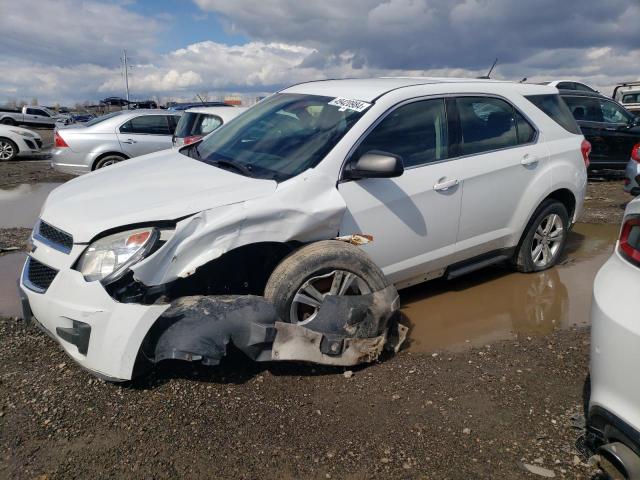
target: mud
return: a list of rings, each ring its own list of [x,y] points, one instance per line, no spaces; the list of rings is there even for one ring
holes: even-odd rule
[[[17,290],[17,283],[25,258],[25,254],[21,252],[7,254],[0,257],[0,317],[22,317],[21,308]]]
[[[522,274],[498,267],[476,272],[455,280],[440,280],[415,286],[401,292],[402,314],[411,326],[407,345],[410,351],[428,353],[440,350],[459,350],[473,346],[481,346],[504,340],[550,335],[557,329],[588,325],[593,280],[598,270],[610,255],[618,233],[618,227],[613,225],[578,224],[571,233],[560,265],[544,272],[532,274]]]

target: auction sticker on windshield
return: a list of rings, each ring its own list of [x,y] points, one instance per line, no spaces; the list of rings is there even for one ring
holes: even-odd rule
[[[340,111],[344,111],[348,109],[357,112],[362,112],[372,105],[371,104],[363,101],[345,98],[338,97],[327,103],[330,105],[340,107]]]

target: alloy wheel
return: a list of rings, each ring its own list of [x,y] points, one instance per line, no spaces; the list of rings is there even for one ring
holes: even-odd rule
[[[531,257],[533,262],[537,267],[544,268],[552,263],[558,253],[564,238],[564,228],[562,220],[559,215],[552,213],[542,219],[534,234],[531,250]]]
[[[331,272],[323,275],[315,276],[307,280],[297,291],[292,301],[290,311],[290,321],[294,324],[303,325],[313,320],[317,314],[326,296],[331,295],[361,295],[371,293],[371,290],[364,280],[354,273],[343,270],[335,270]]]
[[[7,160],[11,159],[14,155],[14,149],[13,145],[8,142],[4,141],[0,141],[0,160]]]

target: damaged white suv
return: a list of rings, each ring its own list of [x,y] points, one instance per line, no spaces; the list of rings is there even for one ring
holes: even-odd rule
[[[127,380],[162,359],[175,358],[217,364],[230,342],[256,360],[299,360],[346,366],[375,359],[387,341],[390,321],[399,304],[396,289],[441,276],[453,277],[493,263],[510,260],[520,271],[538,271],[556,264],[570,228],[580,213],[584,197],[589,146],[553,87],[478,80],[418,78],[313,81],[290,87],[260,102],[200,143],[147,155],[70,181],[50,193],[33,233],[32,249],[23,270],[20,286],[25,314],[59,342],[78,363],[98,375],[113,380]]]

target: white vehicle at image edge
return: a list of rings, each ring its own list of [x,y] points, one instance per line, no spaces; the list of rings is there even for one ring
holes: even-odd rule
[[[126,110],[114,112],[95,118],[84,123],[66,127],[60,126],[54,131],[54,147],[52,151],[51,166],[59,172],[78,175],[118,163],[131,158],[155,152],[172,147],[172,136],[182,112],[169,112],[165,110],[144,110]]]
[[[634,145],[632,149],[630,158],[626,166],[625,171],[624,190],[631,195],[636,196],[640,195],[640,142],[639,144]]]
[[[141,157],[77,178],[55,189],[48,197],[32,236],[33,247],[23,268],[20,286],[24,315],[49,333],[77,363],[101,377],[125,381],[164,358],[176,358],[216,365],[229,342],[256,360],[302,360],[344,366],[375,359],[387,340],[388,321],[398,305],[397,289],[442,276],[454,277],[496,262],[510,262],[521,272],[545,270],[557,262],[573,222],[580,215],[585,193],[589,147],[555,87],[464,79],[390,78],[384,79],[319,81],[292,86],[263,100],[201,142]]]
[[[599,271],[594,282],[591,316],[591,350],[590,377],[586,383],[585,394],[588,440],[589,446],[600,455],[602,468],[613,478],[640,479],[640,383],[638,379],[638,366],[640,362],[640,329],[639,314],[636,300],[640,287],[640,199],[635,199],[627,205],[618,242],[612,255]]]
[[[181,147],[193,143],[202,139],[224,124],[228,122],[248,109],[244,107],[224,106],[216,107],[201,107],[191,108],[185,111],[177,125],[173,138],[173,147]]]
[[[42,140],[39,134],[27,129],[15,126],[4,125],[0,124],[0,161],[9,161],[14,159],[20,155],[30,155],[39,153],[42,146]]]

